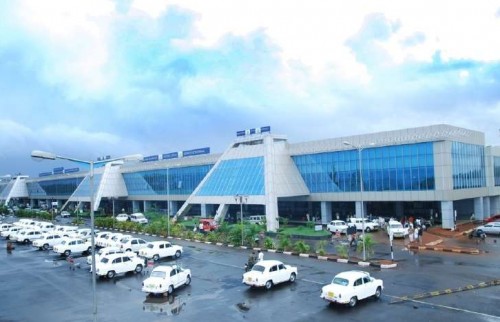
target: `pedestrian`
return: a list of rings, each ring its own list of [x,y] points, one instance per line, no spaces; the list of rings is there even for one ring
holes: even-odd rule
[[[264,259],[264,255],[262,251],[263,250],[259,250],[258,257],[258,261],[262,261]]]
[[[408,233],[409,239],[410,244],[412,244],[414,240],[415,235],[414,234],[414,230],[412,225],[410,225],[408,229]]]
[[[422,244],[423,234],[424,228],[422,227],[420,227],[418,231],[418,236],[419,244]]]
[[[75,266],[74,257],[73,259],[72,255],[69,255],[67,258],[67,260],[69,264],[69,269],[71,270],[75,270]]]
[[[200,233],[202,233],[204,229],[203,224],[200,220],[199,227],[198,228]]]
[[[419,235],[420,237],[419,232],[420,228],[417,226],[415,226],[414,233],[414,239],[418,244],[419,242]]]

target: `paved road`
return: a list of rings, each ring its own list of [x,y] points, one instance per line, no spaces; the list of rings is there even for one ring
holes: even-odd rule
[[[297,283],[280,285],[269,291],[249,288],[241,284],[242,268],[249,252],[245,250],[174,240],[185,248],[185,253],[178,262],[193,271],[193,281],[191,285],[175,291],[175,296],[152,298],[141,292],[141,284],[145,276],[138,274],[128,274],[111,280],[101,279],[97,281],[98,321],[309,321],[330,321],[340,319],[350,321],[377,321],[390,319],[394,321],[500,321],[500,287],[496,286],[395,304],[390,303],[401,297],[425,292],[459,287],[500,278],[500,262],[497,255],[470,255],[424,252],[411,255],[400,242],[394,247],[398,268],[382,270],[372,267],[366,268],[373,276],[384,279],[385,289],[381,299],[361,302],[354,309],[337,305],[329,305],[319,298],[320,290],[336,273],[350,269],[361,269],[357,266],[280,254],[265,253],[265,259],[273,258],[298,266],[299,274]],[[5,250],[6,242],[2,238],[0,245],[0,287],[3,295],[1,300],[0,321],[92,321],[92,306],[91,277],[83,256],[75,259],[82,267],[74,271],[69,270],[66,261],[53,253],[36,250],[30,246],[20,245],[9,255]],[[164,260],[161,264],[169,264],[172,260]],[[379,256],[385,249],[380,245]]]

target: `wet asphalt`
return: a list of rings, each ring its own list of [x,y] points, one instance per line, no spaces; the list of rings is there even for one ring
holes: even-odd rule
[[[190,286],[179,288],[171,296],[151,297],[141,291],[141,283],[147,276],[131,273],[116,277],[112,280],[100,279],[96,281],[97,315],[93,315],[93,300],[91,275],[84,256],[76,256],[76,263],[80,266],[73,271],[64,259],[51,251],[40,251],[29,245],[18,244],[10,254],[6,250],[6,240],[0,238],[0,289],[3,295],[0,301],[0,321],[95,321],[178,321],[330,321],[339,319],[349,321],[380,321],[384,320],[401,321],[500,321],[500,285],[392,304],[400,297],[474,284],[500,278],[500,248],[498,244],[485,245],[489,252],[479,255],[440,253],[427,251],[412,253],[405,249],[403,240],[396,240],[393,244],[393,255],[399,266],[394,269],[384,269],[346,264],[274,253],[265,253],[265,259],[276,259],[298,267],[298,278],[296,283],[279,285],[268,291],[249,288],[241,283],[244,264],[249,254],[248,250],[177,240],[171,241],[184,247],[184,254],[176,263],[192,270],[193,278]],[[330,282],[333,276],[339,272],[353,269],[368,270],[374,277],[383,279],[385,288],[381,300],[363,300],[354,308],[328,304],[319,298],[321,287]],[[374,257],[390,259],[390,246],[381,242],[376,247]],[[165,259],[156,264],[171,265],[173,260]],[[148,236],[148,240],[158,239]]]

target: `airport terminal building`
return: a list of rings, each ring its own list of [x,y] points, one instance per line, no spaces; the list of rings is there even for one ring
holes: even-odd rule
[[[469,219],[473,213],[476,219],[483,219],[500,212],[500,147],[485,146],[484,133],[448,125],[433,125],[422,127],[297,143],[289,143],[286,136],[272,133],[269,126],[238,132],[224,153],[214,154],[207,148],[149,156],[139,162],[109,161],[94,169],[92,177],[88,169],[74,168],[70,169],[58,168],[34,178],[21,175],[3,179],[0,183],[0,204],[28,204],[35,209],[43,204],[57,205],[59,209],[88,208],[93,194],[95,210],[101,209],[132,212],[159,210],[174,216],[197,215],[224,220],[239,220],[240,215],[265,215],[269,232],[279,229],[279,216],[291,221],[301,222],[309,218],[325,224],[332,219],[352,216],[419,217],[436,219],[445,228],[453,229],[455,220]]]

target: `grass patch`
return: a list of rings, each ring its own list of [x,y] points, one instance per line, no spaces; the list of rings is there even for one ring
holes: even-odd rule
[[[321,237],[330,236],[331,234],[327,231],[323,230],[319,231],[315,231],[314,228],[312,228],[304,226],[296,226],[294,227],[286,227],[280,228],[280,233],[287,235],[309,236],[310,237]]]

